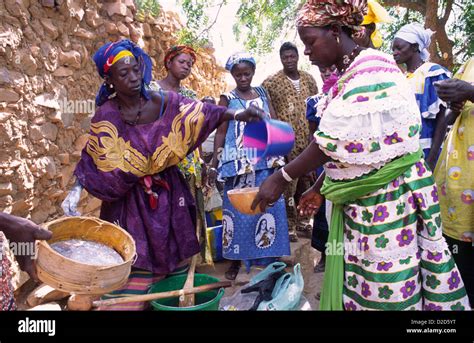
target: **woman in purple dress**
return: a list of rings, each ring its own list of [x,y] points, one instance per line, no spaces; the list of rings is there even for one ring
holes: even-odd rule
[[[263,111],[255,107],[239,112],[215,105],[193,101],[173,92],[149,92],[145,87],[151,80],[151,62],[149,56],[128,40],[103,45],[94,56],[99,74],[105,80],[96,99],[97,109],[91,121],[90,136],[75,170],[76,183],[62,205],[66,215],[78,215],[76,208],[82,188],[103,201],[99,218],[119,224],[132,235],[136,243],[137,257],[130,279],[124,290],[115,291],[113,295],[146,293],[152,282],[167,275],[186,263],[188,258],[198,253],[200,249],[196,234],[196,206],[183,175],[179,172],[177,164],[200,145],[222,122],[230,120],[253,121],[262,118]],[[142,309],[144,304],[127,304],[113,309]]]

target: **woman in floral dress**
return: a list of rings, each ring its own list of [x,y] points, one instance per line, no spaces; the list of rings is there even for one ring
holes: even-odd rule
[[[337,66],[339,77],[330,90],[325,104],[321,104],[322,118],[314,140],[300,156],[263,183],[253,205],[264,207],[276,200],[290,180],[324,164],[326,175],[321,193],[333,202],[330,232],[326,250],[327,260],[321,300],[321,310],[447,310],[468,309],[469,305],[460,275],[443,237],[437,189],[420,151],[419,136],[421,120],[415,98],[405,78],[391,56],[373,49],[361,49],[351,38],[358,33],[367,4],[364,0],[332,0],[320,1],[310,0],[303,6],[298,19],[298,32],[305,46],[305,53],[314,64],[324,67]],[[319,179],[315,186],[303,195],[300,205],[303,212],[311,212],[322,204],[317,192],[323,183]]]

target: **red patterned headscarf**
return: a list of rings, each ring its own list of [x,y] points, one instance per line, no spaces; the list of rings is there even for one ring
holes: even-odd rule
[[[322,27],[333,24],[338,24],[349,27],[357,33],[361,31],[361,25],[364,15],[367,14],[367,0],[308,0],[298,13],[297,26],[304,27]]]
[[[184,45],[177,45],[179,46],[174,46],[169,49],[166,54],[164,58],[164,64],[166,69],[167,67],[167,63],[175,57],[179,55],[184,53],[190,55],[193,60],[193,63],[197,62],[196,61],[196,53],[194,49],[188,46]]]

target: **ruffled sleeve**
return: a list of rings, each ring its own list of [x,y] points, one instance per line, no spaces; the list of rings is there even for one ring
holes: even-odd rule
[[[372,49],[368,49],[360,53],[343,76],[339,79],[330,92],[326,107],[323,113],[319,129],[315,134],[315,138],[323,152],[334,160],[352,165],[381,165],[399,156],[419,150],[419,133],[421,125],[419,111],[412,91],[406,79],[397,66],[390,55]]]
[[[437,114],[442,106],[446,107],[446,103],[438,97],[434,84],[435,82],[445,80],[451,78],[451,73],[440,65],[427,62],[417,69],[417,71],[408,77],[410,83],[415,93],[416,100],[423,118],[428,119],[435,119]]]

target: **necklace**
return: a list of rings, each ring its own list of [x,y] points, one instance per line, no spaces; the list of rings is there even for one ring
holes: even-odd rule
[[[130,121],[123,118],[123,114],[122,107],[119,101],[117,101],[119,110],[121,112],[122,118],[125,122],[126,123],[132,126],[136,126],[138,124],[141,114],[143,101],[142,103],[142,97],[140,97],[139,104],[139,108],[134,121]]]
[[[360,47],[359,45],[356,45],[349,55],[344,55],[343,58],[343,66],[339,71],[340,75],[341,75],[345,72],[347,68],[356,56]]]
[[[253,100],[247,100],[242,97],[237,93],[240,93],[241,95],[240,90],[239,92],[237,88],[235,90],[230,93],[234,93],[234,95],[241,105],[243,110],[247,109],[247,107],[245,103],[241,100],[244,100],[245,102],[250,101],[252,105]],[[252,87],[252,94],[254,90]]]
[[[246,100],[252,100],[250,99],[245,99],[242,95],[244,94],[242,93],[236,88],[235,87],[235,92],[238,98],[240,98]],[[258,96],[255,91],[253,87],[250,89],[249,96],[253,96],[256,95]]]

